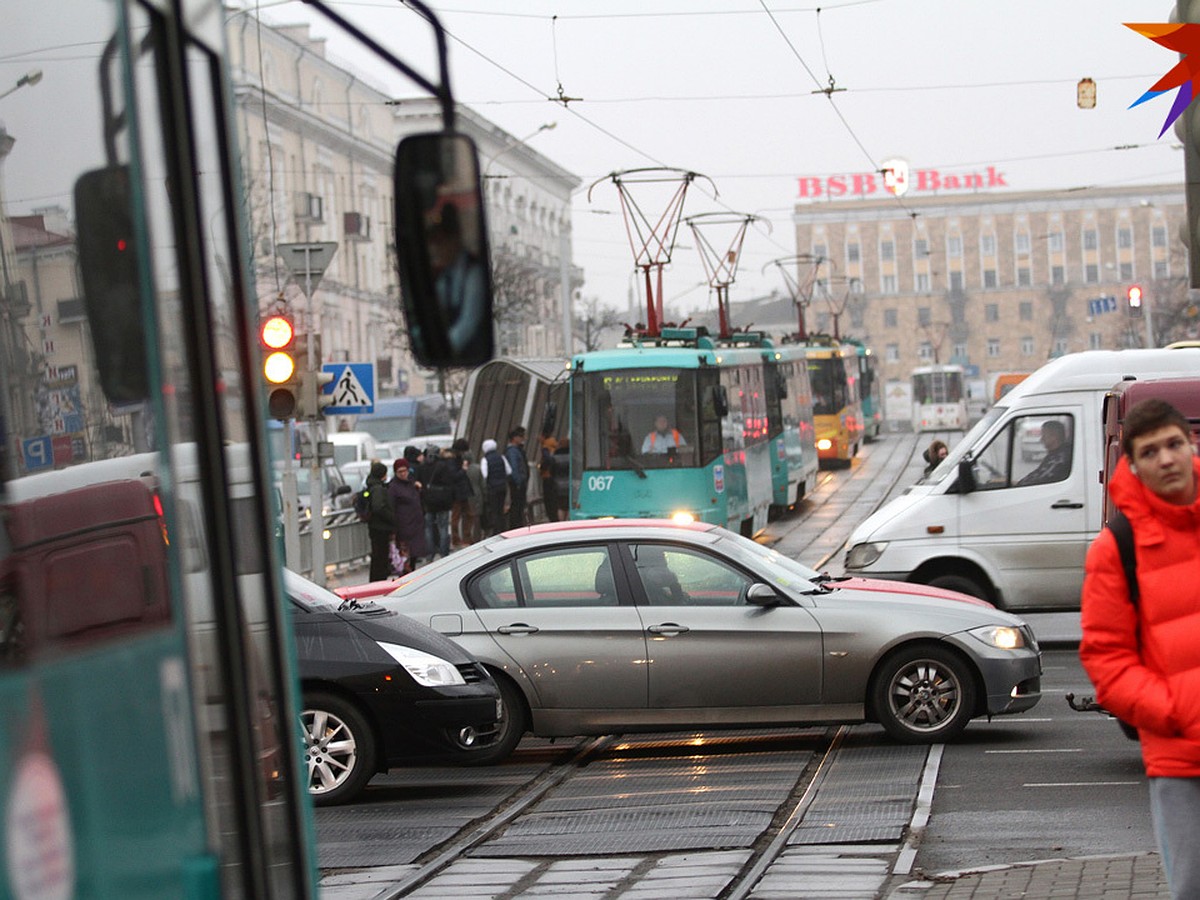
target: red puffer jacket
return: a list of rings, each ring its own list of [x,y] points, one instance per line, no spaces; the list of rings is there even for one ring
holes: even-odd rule
[[[1121,458],[1108,489],[1113,500],[1132,523],[1140,597],[1136,611],[1129,600],[1126,580],[1115,539],[1105,528],[1088,549],[1082,597],[1082,634],[1079,656],[1096,690],[1097,702],[1138,729],[1147,776],[1200,777],[1200,499],[1188,506],[1171,505],[1155,495],[1129,470],[1127,459]],[[1200,459],[1193,459],[1193,467],[1200,481]]]

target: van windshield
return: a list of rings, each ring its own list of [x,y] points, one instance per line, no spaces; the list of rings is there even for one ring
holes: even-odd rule
[[[926,483],[933,483],[941,480],[947,472],[953,471],[969,449],[978,445],[984,434],[1005,414],[1007,407],[999,406],[994,406],[971,428],[961,440],[950,448],[947,457],[928,475],[921,480]]]

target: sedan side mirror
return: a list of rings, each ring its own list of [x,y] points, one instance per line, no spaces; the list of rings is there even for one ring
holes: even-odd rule
[[[764,583],[756,583],[751,585],[747,593],[747,601],[749,605],[765,607],[775,607],[783,604],[783,599],[773,587]]]

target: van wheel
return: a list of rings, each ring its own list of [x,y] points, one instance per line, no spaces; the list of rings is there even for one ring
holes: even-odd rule
[[[945,574],[936,576],[927,582],[930,586],[966,594],[984,600],[989,600],[988,592],[971,577],[955,574]]]

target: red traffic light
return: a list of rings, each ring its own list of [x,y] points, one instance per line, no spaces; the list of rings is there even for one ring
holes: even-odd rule
[[[273,350],[283,350],[291,345],[295,337],[294,326],[290,319],[281,315],[272,315],[263,320],[260,326],[260,340],[264,346]]]
[[[1130,285],[1127,290],[1127,297],[1128,305],[1132,308],[1139,308],[1142,306],[1143,296],[1142,288],[1138,285]]]

